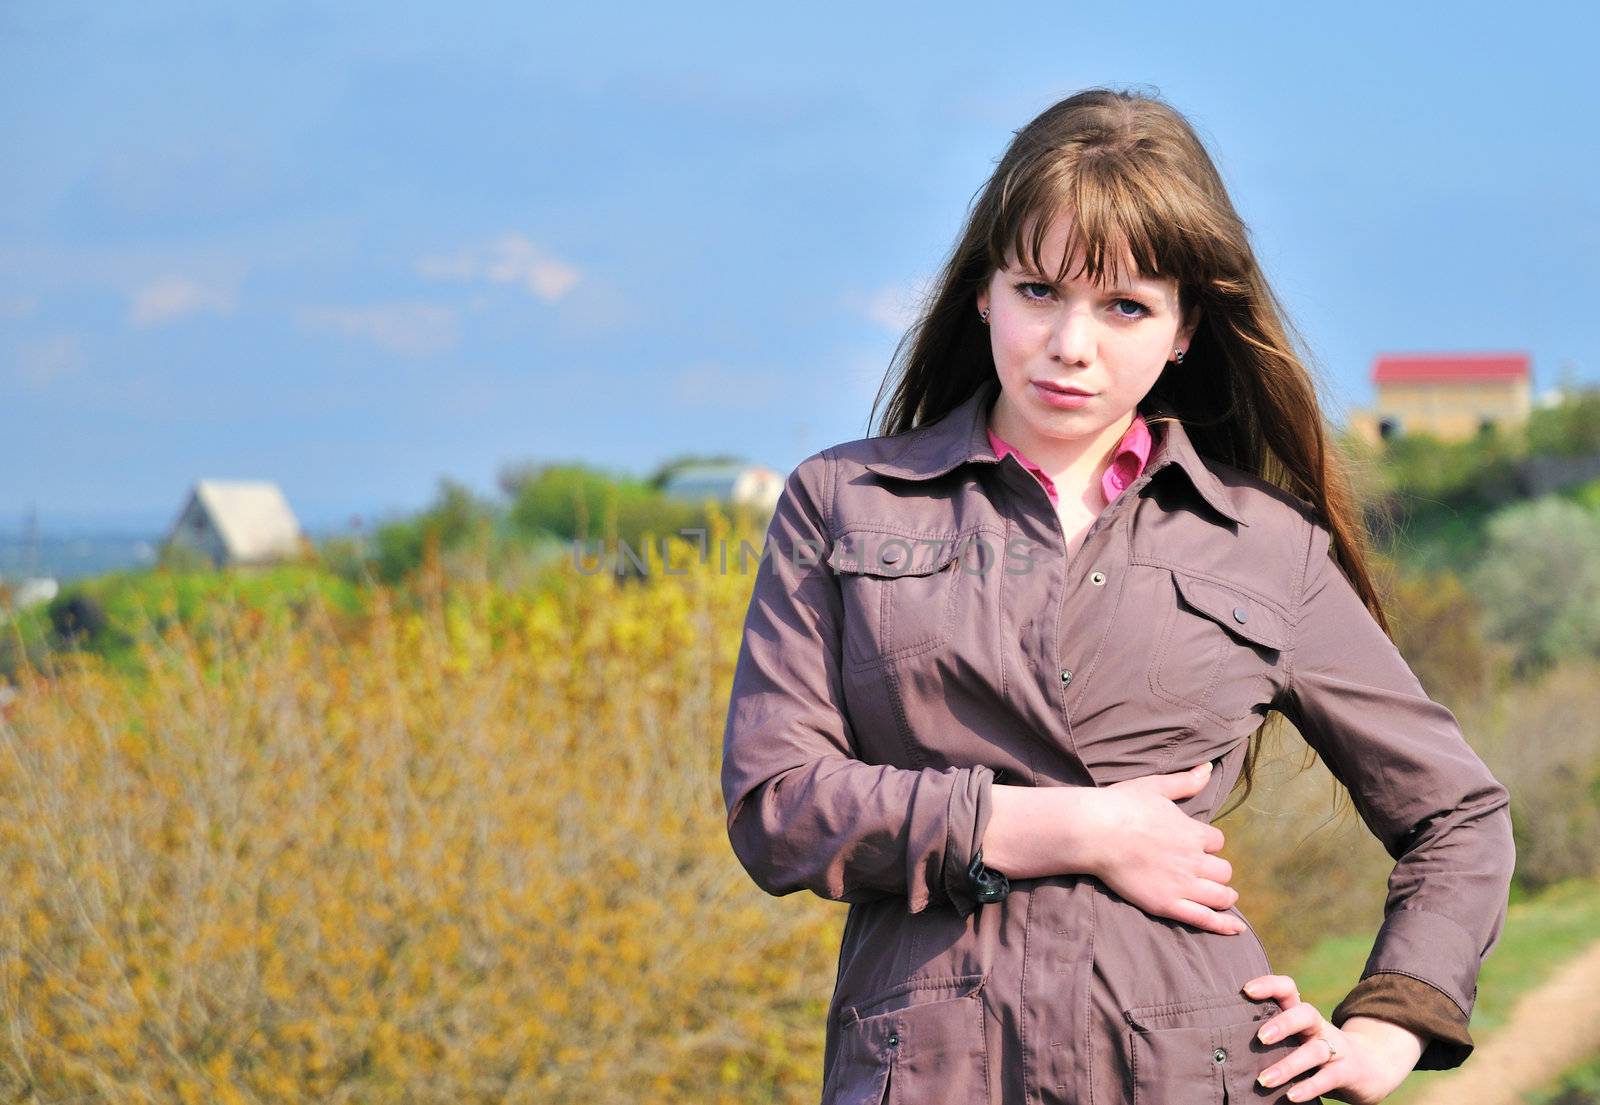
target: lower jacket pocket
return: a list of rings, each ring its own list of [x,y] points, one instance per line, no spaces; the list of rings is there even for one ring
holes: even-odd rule
[[[1129,1048],[1133,1105],[1215,1105],[1225,1100],[1221,1068],[1213,1057],[1215,1029],[1201,1026],[1149,1030],[1129,1029]]]
[[[927,1101],[959,1105],[989,1105],[988,1016],[981,991],[986,976],[976,975],[936,980],[918,980],[868,1004],[846,1008],[841,1019],[838,1049],[823,1096],[823,1105],[921,1105]]]
[[[1126,1010],[1132,1105],[1239,1105],[1243,1103],[1289,1103],[1287,1092],[1301,1077],[1268,1089],[1256,1080],[1263,1070],[1291,1054],[1304,1039],[1299,1034],[1265,1045],[1256,1036],[1263,1022],[1282,1009],[1275,1001],[1255,1002],[1240,995],[1223,994],[1156,1006],[1145,1006]]]
[[[840,1031],[837,1054],[833,1057],[823,1089],[821,1105],[882,1105],[887,1099],[890,1058],[888,1052],[890,1031],[887,1025],[857,1022],[844,1025]]]

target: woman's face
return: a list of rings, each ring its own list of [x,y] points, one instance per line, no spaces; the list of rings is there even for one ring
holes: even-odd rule
[[[1199,317],[1196,310],[1186,326],[1179,316],[1177,281],[1116,275],[1133,273],[1132,258],[1125,255],[1119,268],[1106,273],[1107,285],[1096,287],[1083,275],[1081,250],[1072,260],[1068,284],[1054,286],[1049,274],[1059,270],[1071,228],[1069,218],[1058,218],[1051,224],[1040,252],[1047,274],[1025,269],[1013,254],[978,295],[978,309],[990,308],[989,325],[993,355],[1002,389],[993,415],[997,432],[1026,452],[1031,442],[1045,463],[1053,445],[1093,446],[1114,444],[1131,421],[1133,408],[1150,390],[1177,348],[1186,351]],[[1057,387],[1085,393],[1074,397],[1061,395]]]

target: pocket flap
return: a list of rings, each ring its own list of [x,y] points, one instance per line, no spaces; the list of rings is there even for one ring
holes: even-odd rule
[[[836,571],[893,578],[907,575],[924,576],[944,570],[956,562],[967,542],[976,539],[976,535],[966,534],[907,536],[900,533],[865,527],[855,527],[842,532],[834,541],[826,563]]]
[[[1270,1018],[1283,1010],[1276,998],[1251,999],[1240,993],[1205,994],[1164,1003],[1123,1008],[1123,1016],[1131,1028],[1147,1031],[1159,1031],[1183,1028],[1213,1028],[1230,1026],[1244,1022],[1258,1022]]]
[[[1290,642],[1284,618],[1274,609],[1243,591],[1210,579],[1174,570],[1173,575],[1182,598],[1190,607],[1215,621],[1235,635],[1249,642],[1276,650],[1287,648]]]

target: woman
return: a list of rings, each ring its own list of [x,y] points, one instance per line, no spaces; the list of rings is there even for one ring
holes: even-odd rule
[[[1380,1101],[1413,1069],[1458,1066],[1474,1047],[1467,1031],[1480,965],[1500,937],[1514,857],[1506,791],[1468,746],[1451,711],[1430,700],[1393,644],[1363,561],[1362,527],[1336,453],[1327,448],[1317,396],[1216,169],[1185,119],[1154,98],[1096,89],[1063,100],[1018,132],[976,205],[919,324],[879,434],[812,454],[787,477],[758,570],[729,703],[722,780],[731,845],[754,881],[774,895],[803,889],[850,904],[825,1036],[824,1103],[1095,1102]],[[1213,817],[1248,767],[1269,711],[1287,716],[1349,792],[1362,819],[1395,859],[1384,921],[1359,983],[1327,1018],[1277,972],[1239,909]]]

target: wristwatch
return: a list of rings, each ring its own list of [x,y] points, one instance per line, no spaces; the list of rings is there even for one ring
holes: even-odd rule
[[[967,872],[973,895],[980,903],[999,901],[1007,896],[1010,890],[1008,876],[984,866],[981,845],[976,851]]]
[[[998,901],[1006,897],[1010,890],[1009,880],[1006,876],[985,866],[982,861],[982,850],[981,845],[975,852],[967,871],[971,892],[979,903]],[[1005,768],[994,769],[993,782],[997,784],[1002,782],[1010,775]]]

